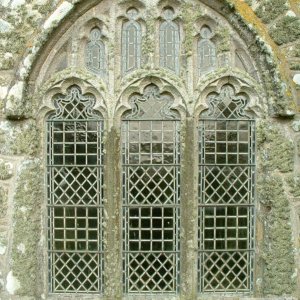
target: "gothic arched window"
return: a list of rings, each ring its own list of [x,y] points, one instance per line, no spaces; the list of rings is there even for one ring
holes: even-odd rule
[[[87,69],[94,73],[98,74],[103,78],[107,77],[106,76],[107,70],[106,61],[105,46],[101,38],[101,31],[97,28],[93,28],[90,33],[90,39],[86,46],[86,51],[85,55],[86,65]]]
[[[165,8],[163,16],[164,14],[165,21],[161,24],[160,29],[160,66],[167,69],[173,71],[178,74],[179,72],[179,61],[180,43],[179,26],[173,21],[174,17],[174,11],[170,8]]]
[[[199,131],[199,233],[198,275],[200,292],[225,292],[248,291],[252,290],[252,286],[254,250],[254,203],[255,157],[255,124],[254,120],[246,116],[244,111],[248,100],[244,94],[236,94],[232,85],[224,85],[221,90],[220,94],[213,93],[208,96],[209,111],[201,116]]]
[[[146,292],[151,293],[176,293],[178,288],[179,257],[180,207],[180,122],[179,115],[170,109],[173,100],[170,95],[161,95],[157,86],[151,84],[145,88],[143,95],[133,95],[130,99],[132,110],[122,121],[123,196],[123,251],[124,293]]]
[[[47,78],[47,67],[43,65],[40,77],[32,77],[31,83],[42,82],[34,87],[36,91],[46,90],[42,108],[51,112],[46,120],[47,154],[47,209],[48,291],[54,299],[60,299],[62,293],[73,299],[100,297],[111,299],[140,299],[142,294],[151,299],[182,298],[191,300],[205,293],[251,293],[254,289],[254,220],[255,122],[244,111],[260,102],[253,79],[235,69],[218,69],[216,46],[214,42],[214,26],[229,26],[228,22],[210,8],[200,4],[220,20],[216,23],[198,14],[194,24],[209,24],[201,27],[199,40],[191,40],[191,55],[185,56],[185,64],[180,68],[180,35],[188,34],[186,23],[182,27],[178,20],[183,13],[193,12],[193,6],[180,7],[180,1],[173,1],[174,9],[165,6],[161,20],[162,2],[152,11],[148,1],[136,2],[138,10],[131,7],[132,1],[116,1],[110,4],[107,0],[88,10],[64,33],[56,48],[50,49],[48,61],[57,66],[66,57],[71,63],[69,68]],[[149,62],[142,67],[142,32],[146,32],[143,50],[149,50]],[[228,52],[234,51],[233,38],[228,37]],[[244,41],[238,39],[238,47],[247,51]],[[90,31],[89,41],[80,38]],[[214,76],[201,76],[217,69]],[[56,56],[60,46],[64,56]],[[199,116],[200,112],[207,104],[209,108]]]
[[[211,41],[213,34],[211,30],[208,26],[205,26],[201,28],[200,34],[201,38],[198,43],[198,63],[199,75],[201,75],[211,71],[215,69],[216,67],[217,60],[216,53],[216,48],[215,44]]]
[[[127,15],[129,20],[123,24],[122,31],[122,73],[125,74],[136,69],[140,67],[141,63],[141,35],[142,33],[140,24],[136,20],[138,13],[136,9],[132,8],[128,10]]]
[[[49,279],[50,291],[55,292],[73,292],[80,293],[93,292],[102,293],[103,247],[103,233],[102,229],[103,205],[103,122],[100,115],[92,110],[96,100],[90,95],[83,95],[78,86],[72,86],[65,95],[58,94],[54,98],[55,112],[48,117],[47,122],[47,187],[48,209],[48,243]]]

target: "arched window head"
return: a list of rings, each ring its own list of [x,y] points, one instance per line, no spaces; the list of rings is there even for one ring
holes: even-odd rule
[[[230,85],[224,85],[221,90],[220,94],[213,93],[208,96],[209,116],[213,116],[217,118],[226,118],[230,119],[247,118],[244,110],[247,104],[247,99],[246,95],[240,94],[242,95],[236,95],[234,88]]]
[[[122,73],[125,74],[138,68],[140,68],[141,64],[141,28],[140,24],[136,21],[138,16],[138,11],[134,8],[130,8],[127,12],[128,21],[123,24],[122,33]]]
[[[132,110],[128,117],[129,118],[160,119],[171,119],[178,118],[177,114],[175,114],[175,111],[171,110],[171,106],[173,102],[171,96],[167,94],[160,94],[159,88],[155,84],[151,84],[144,88],[144,95],[132,95],[129,101],[132,107]]]
[[[96,27],[91,30],[89,40],[86,47],[86,55],[85,53],[86,66],[88,70],[99,75],[103,78],[105,78],[107,73],[106,68],[106,63],[105,46],[102,40],[102,34],[99,28]]]
[[[213,33],[209,27],[207,26],[203,26],[200,31],[200,37],[201,37],[198,43],[198,63],[199,75],[202,75],[215,69],[216,65],[216,48],[215,44],[211,41],[212,36],[213,38]]]
[[[180,43],[179,26],[173,21],[174,17],[174,11],[170,8],[166,8],[163,12],[163,16],[165,20],[160,27],[160,66],[175,72],[175,73],[179,74],[179,59]]]

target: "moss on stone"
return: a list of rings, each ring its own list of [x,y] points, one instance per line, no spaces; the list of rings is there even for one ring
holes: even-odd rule
[[[14,209],[13,218],[14,222],[13,233],[12,258],[12,270],[14,275],[20,282],[21,288],[16,292],[20,295],[33,296],[38,294],[37,291],[38,287],[41,286],[41,278],[39,274],[41,259],[40,261],[41,253],[39,250],[39,244],[41,228],[41,219],[40,215],[41,209],[41,204],[43,200],[43,173],[41,169],[41,161],[37,159],[23,162],[18,172],[14,197]]]
[[[0,154],[9,155],[23,155],[30,156],[34,155],[39,152],[40,146],[40,131],[37,126],[35,120],[31,120],[23,122],[9,122],[11,121],[4,122],[2,127],[0,123]]]
[[[271,176],[266,175],[259,178],[257,185],[258,198],[262,205],[269,207],[263,217],[265,226],[264,231],[264,248],[262,254],[265,264],[264,268],[263,285],[264,295],[289,295],[293,293],[296,283],[294,274],[295,262],[293,250],[291,226],[290,223],[290,213],[289,202],[283,188],[283,183],[281,177],[277,175]]]
[[[300,20],[298,17],[288,16],[284,16],[283,18],[278,21],[275,25],[270,28],[270,35],[277,44],[280,45],[291,42],[295,41],[300,38]]]
[[[259,18],[261,18],[263,22],[268,24],[274,20],[288,10],[289,8],[288,4],[286,0],[262,0],[264,1],[259,1],[259,5],[255,11],[255,12]]]
[[[286,136],[277,125],[275,125],[267,121],[261,121],[257,127],[257,144],[260,151],[261,167],[266,171],[272,171],[277,169],[282,172],[289,172],[293,170],[294,160],[294,145],[292,141],[287,139]]]

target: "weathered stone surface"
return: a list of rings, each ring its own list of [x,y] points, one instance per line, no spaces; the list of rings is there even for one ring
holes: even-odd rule
[[[0,19],[0,33],[5,33],[11,31],[12,27],[13,26],[9,23],[2,19]]]
[[[40,131],[37,127],[36,122],[32,120],[22,122],[8,121],[4,121],[0,122],[0,154],[9,155],[24,155],[31,156],[35,154],[39,151],[41,141],[40,138]]]
[[[300,173],[296,175],[291,175],[287,178],[287,182],[289,186],[290,190],[289,190],[292,195],[292,196],[297,198],[300,197]]]
[[[270,30],[270,34],[271,36],[278,45],[281,45],[286,43],[295,41],[300,38],[300,19],[296,17],[286,16],[280,20],[273,26],[272,26]]]
[[[295,151],[293,141],[286,138],[286,136],[282,130],[279,126],[267,121],[260,121],[257,127],[257,141],[259,150],[261,154],[260,156],[261,164],[262,168],[267,171],[272,171],[277,169],[282,172],[289,172],[293,170],[294,163],[294,159]]]
[[[45,22],[43,26],[44,29],[46,30],[53,26],[56,22],[56,25],[69,11],[73,8],[73,4],[67,1],[63,1],[51,15]]]
[[[300,74],[295,74],[293,78],[293,80],[296,84],[300,86]]]
[[[264,247],[262,257],[265,263],[264,272],[263,287],[265,295],[278,295],[289,294],[294,291],[296,286],[295,263],[292,241],[292,235],[290,223],[290,209],[288,200],[283,188],[283,182],[279,175],[267,175],[263,177],[260,177],[257,184],[258,188],[258,199],[265,208],[266,206],[266,212],[263,216],[265,226]]]
[[[5,188],[0,185],[0,224],[6,214],[7,210],[7,203],[8,199],[7,188]]]
[[[295,132],[299,132],[300,130],[300,120],[295,120],[294,122],[293,120],[292,127]]]
[[[0,159],[0,180],[4,180],[8,179],[12,177],[12,163],[4,160],[2,159]]]
[[[255,11],[257,15],[257,16],[261,18],[263,22],[268,23],[272,22],[273,20],[287,11],[289,7],[288,2],[287,0],[263,0],[258,2],[259,5]]]
[[[11,273],[14,277],[14,282],[20,283],[14,285],[13,293],[30,296],[36,295],[38,287],[41,279],[39,275],[41,253],[39,247],[39,242],[40,238],[39,233],[41,229],[41,206],[43,199],[43,177],[41,167],[41,161],[37,159],[33,160],[24,161],[18,169],[16,187],[13,202],[14,200],[13,224],[14,222],[13,233],[13,241],[11,259],[12,257],[11,269]]]

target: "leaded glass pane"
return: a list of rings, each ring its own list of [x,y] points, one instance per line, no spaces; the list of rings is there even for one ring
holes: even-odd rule
[[[88,292],[98,293],[102,291],[103,249],[103,234],[101,225],[103,216],[103,183],[103,148],[102,143],[103,123],[99,115],[93,112],[94,97],[82,95],[80,90],[77,86],[73,86],[68,91],[67,95],[58,95],[53,99],[57,110],[47,119],[47,142],[48,146],[47,167],[48,202],[48,248],[50,291],[55,292],[83,293]]]
[[[247,96],[235,95],[233,87],[226,85],[221,88],[221,94],[211,94],[208,98],[210,110],[202,115],[199,128],[199,206],[198,210],[199,216],[199,247],[198,262],[199,292],[242,292],[252,290],[253,284],[254,226],[255,137],[255,126],[254,121],[246,116],[244,110],[247,103]]]
[[[214,43],[210,40],[213,34],[209,27],[205,26],[201,29],[200,34],[201,38],[198,43],[198,63],[199,75],[201,75],[211,71],[215,69],[217,60],[216,57],[216,48]]]
[[[144,95],[135,95],[130,99],[133,109],[122,122],[123,192],[123,259],[124,293],[175,293],[178,289],[179,255],[179,225],[180,212],[179,208],[180,192],[179,182],[180,178],[180,164],[179,123],[176,119],[177,115],[165,108],[170,107],[170,97],[160,95],[157,86],[151,85],[145,89]]]
[[[179,27],[173,20],[173,11],[170,9],[166,9],[164,13],[165,21],[161,24],[160,29],[160,66],[164,68],[168,69],[178,74],[179,72],[179,54],[180,48],[179,31]]]
[[[90,34],[90,39],[88,43],[87,42],[85,57],[86,65],[87,69],[94,73],[98,74],[103,78],[107,77],[106,76],[107,70],[106,61],[105,46],[101,38],[101,31],[97,28],[93,28]]]
[[[138,12],[134,9],[130,9],[127,13],[129,20],[123,25],[122,32],[122,70],[123,74],[125,74],[136,69],[140,67],[141,63],[141,28],[140,24],[136,20],[137,14]]]

